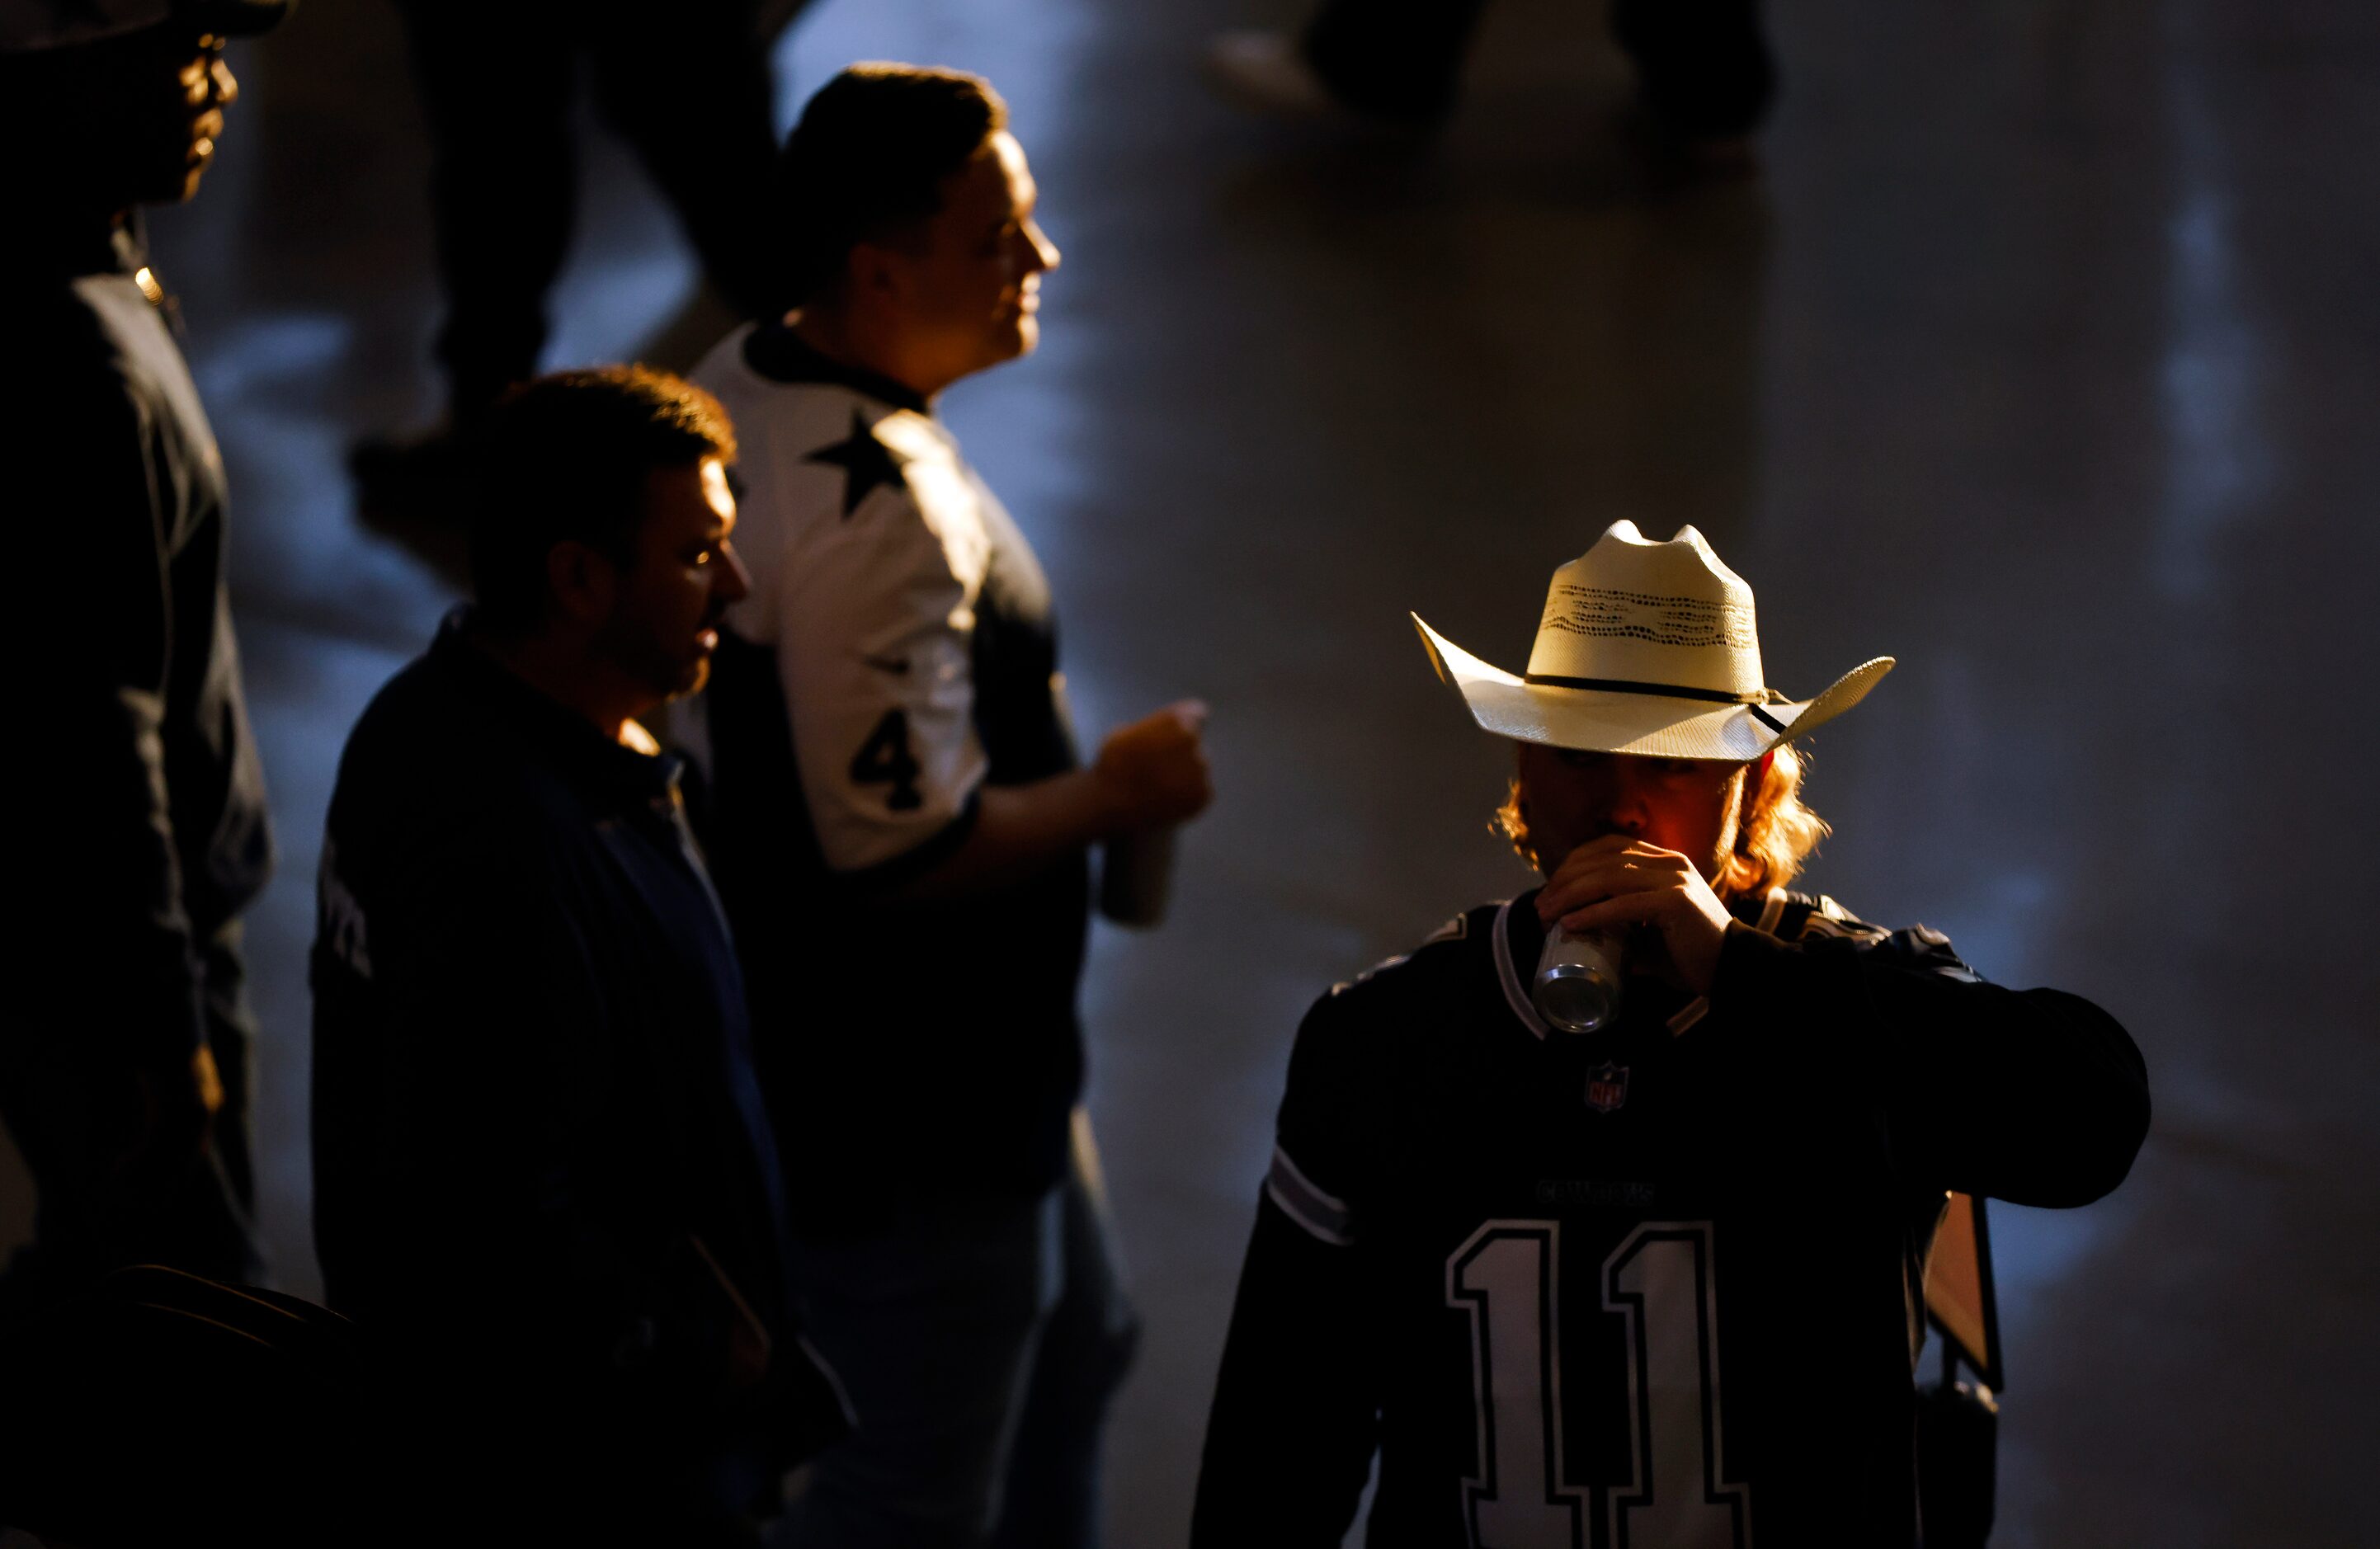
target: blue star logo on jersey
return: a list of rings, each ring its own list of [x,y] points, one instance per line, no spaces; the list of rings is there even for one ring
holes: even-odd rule
[[[841,514],[847,520],[878,486],[904,487],[905,482],[901,460],[873,433],[864,414],[855,408],[849,439],[817,450],[803,458],[807,462],[843,466],[846,475]]]
[[[1585,1089],[1585,1102],[1589,1107],[1598,1112],[1609,1113],[1621,1107],[1625,1103],[1630,1068],[1608,1061],[1588,1072]]]

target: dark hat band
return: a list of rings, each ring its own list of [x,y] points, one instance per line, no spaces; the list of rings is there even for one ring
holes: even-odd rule
[[[1768,691],[1735,692],[1637,681],[1576,677],[1532,672],[1524,674],[1524,683],[1533,685],[1681,698],[1744,706],[1755,719],[1781,735],[1787,729],[1786,724],[1768,714],[1763,707],[1768,702]]]

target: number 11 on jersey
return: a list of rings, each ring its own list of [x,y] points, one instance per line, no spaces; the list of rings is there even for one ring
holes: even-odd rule
[[[1626,1341],[1631,1480],[1608,1493],[1611,1549],[1751,1549],[1746,1489],[1720,1485],[1718,1376],[1709,1223],[1641,1225],[1605,1259],[1598,1275],[1598,1313],[1619,1313]],[[1493,1219],[1482,1225],[1447,1262],[1447,1304],[1471,1315],[1479,1475],[1464,1483],[1464,1518],[1474,1549],[1589,1549],[1588,1491],[1566,1479],[1560,1356],[1560,1223]],[[1607,1405],[1614,1395],[1589,1395],[1586,1401]]]
[[[1448,1304],[1471,1313],[1479,1477],[1465,1482],[1465,1519],[1474,1549],[1586,1549],[1585,1492],[1565,1482],[1558,1311],[1558,1222],[1489,1221],[1474,1233],[1448,1263]]]

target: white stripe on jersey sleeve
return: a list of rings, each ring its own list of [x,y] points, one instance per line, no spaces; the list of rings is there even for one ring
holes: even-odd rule
[[[1311,1183],[1284,1149],[1276,1145],[1265,1189],[1274,1204],[1307,1232],[1329,1245],[1343,1247],[1354,1244],[1353,1213],[1346,1204]]]
[[[1821,938],[1873,942],[1881,941],[1892,934],[1886,929],[1857,919],[1829,896],[1822,895],[1803,924],[1801,933],[1802,938]]]

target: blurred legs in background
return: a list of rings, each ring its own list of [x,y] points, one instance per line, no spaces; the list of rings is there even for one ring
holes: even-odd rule
[[[508,388],[534,375],[548,335],[547,297],[567,254],[576,206],[575,106],[582,66],[591,74],[597,112],[633,149],[677,215],[710,284],[741,317],[773,314],[780,270],[768,186],[776,151],[772,82],[757,0],[691,0],[664,7],[636,0],[399,0],[433,152],[431,188],[439,275],[447,305],[434,348],[446,380],[446,418],[440,433],[407,446],[375,441],[358,448],[355,468],[368,494],[405,502],[413,482],[453,477],[455,445]]]
[[[1488,0],[1327,0],[1297,37],[1258,32],[1229,33],[1216,40],[1208,54],[1209,74],[1225,91],[1251,106],[1305,116],[1326,115],[1334,105],[1351,117],[1419,128],[1434,126],[1453,109],[1467,53]],[[1758,127],[1775,95],[1776,72],[1755,0],[1615,0],[1611,16],[1614,39],[1635,66],[1644,107],[1659,132],[1683,145],[1740,139]]]
[[[1130,1362],[1137,1326],[1119,1284],[1104,1208],[1080,1148],[1074,1169],[1057,1189],[1037,1200],[970,1201],[913,1210],[888,1233],[857,1240],[801,1241],[796,1268],[808,1331],[848,1388],[859,1429],[812,1464],[776,1541],[791,1549],[1000,1545],[1000,1549],[1085,1549],[1097,1543],[1099,1449],[1108,1403]]]

